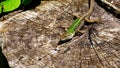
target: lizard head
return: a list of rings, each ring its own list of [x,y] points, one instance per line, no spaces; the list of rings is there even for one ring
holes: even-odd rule
[[[64,33],[62,36],[61,34],[60,41],[64,41],[71,40],[73,38],[74,34],[75,33]]]

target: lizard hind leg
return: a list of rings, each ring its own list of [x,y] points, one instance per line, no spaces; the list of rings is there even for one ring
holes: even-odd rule
[[[93,19],[88,19],[88,17],[86,17],[85,20],[86,22],[91,24],[92,23],[100,23],[100,19],[99,18]]]
[[[81,22],[90,24],[95,23],[100,23],[100,19],[99,18],[95,19],[88,19],[88,17],[87,17]],[[88,28],[86,27],[80,26],[80,24],[76,30],[76,35],[81,34],[79,35],[86,33],[86,32]],[[82,29],[82,27],[83,27],[83,28]]]

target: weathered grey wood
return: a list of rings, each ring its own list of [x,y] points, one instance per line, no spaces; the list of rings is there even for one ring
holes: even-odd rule
[[[85,1],[80,0],[81,4],[81,8],[80,6],[78,10],[78,6],[73,3],[69,5],[68,4],[68,2],[53,2],[55,1],[50,2],[50,1],[39,6],[34,10],[29,10],[13,14],[13,15],[9,16],[0,22],[0,29],[1,33],[0,36],[2,43],[3,51],[7,58],[9,62],[10,67],[13,68],[103,68],[118,68],[120,65],[120,41],[120,19],[114,16],[101,7],[99,5],[95,4],[95,8],[93,13],[90,17],[91,19],[100,18],[100,24],[86,25],[82,28],[86,28],[87,32],[80,36],[75,36],[72,40],[61,45],[58,45],[59,38],[62,33],[65,32],[65,28],[68,28],[72,22],[72,18],[73,18],[71,14],[77,15],[79,16],[86,11],[87,11],[88,8],[87,3],[88,5],[87,0]],[[92,41],[93,45],[90,45]],[[64,5],[68,5],[69,6],[66,6]],[[79,2],[74,2],[77,3]]]

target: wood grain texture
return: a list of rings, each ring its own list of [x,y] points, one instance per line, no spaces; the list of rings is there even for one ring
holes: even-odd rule
[[[83,3],[81,5],[78,9],[78,6],[74,4],[80,3],[78,2],[68,4],[71,0],[65,1],[67,2],[62,2],[50,1],[40,5],[41,6],[37,6],[35,10],[29,10],[17,13],[4,19],[0,21],[0,28],[1,30],[5,28],[7,28],[7,30],[3,32],[1,32],[0,37],[3,49],[3,51],[7,58],[10,66],[12,68],[103,68],[118,68],[120,65],[120,41],[120,19],[115,17],[115,16],[110,13],[106,11],[96,3],[95,6],[94,10],[91,16],[90,15],[90,19],[100,18],[100,24],[91,24],[89,25],[87,24],[83,26],[83,30],[84,28],[88,31],[87,32],[79,36],[75,36],[72,40],[61,45],[57,45],[60,38],[60,35],[65,32],[65,28],[68,28],[72,22],[73,17],[71,14],[80,16],[81,14],[86,12],[88,9],[88,4],[87,0],[86,1],[80,0],[79,1]]]

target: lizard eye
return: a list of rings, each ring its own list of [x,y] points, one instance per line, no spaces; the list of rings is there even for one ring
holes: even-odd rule
[[[58,41],[58,45],[60,45],[67,42],[71,40],[72,38],[69,37],[71,36],[64,35],[64,37],[61,37],[59,43]]]
[[[68,33],[70,34],[65,34],[60,38],[60,42],[61,41],[71,40],[74,35],[75,34]]]

